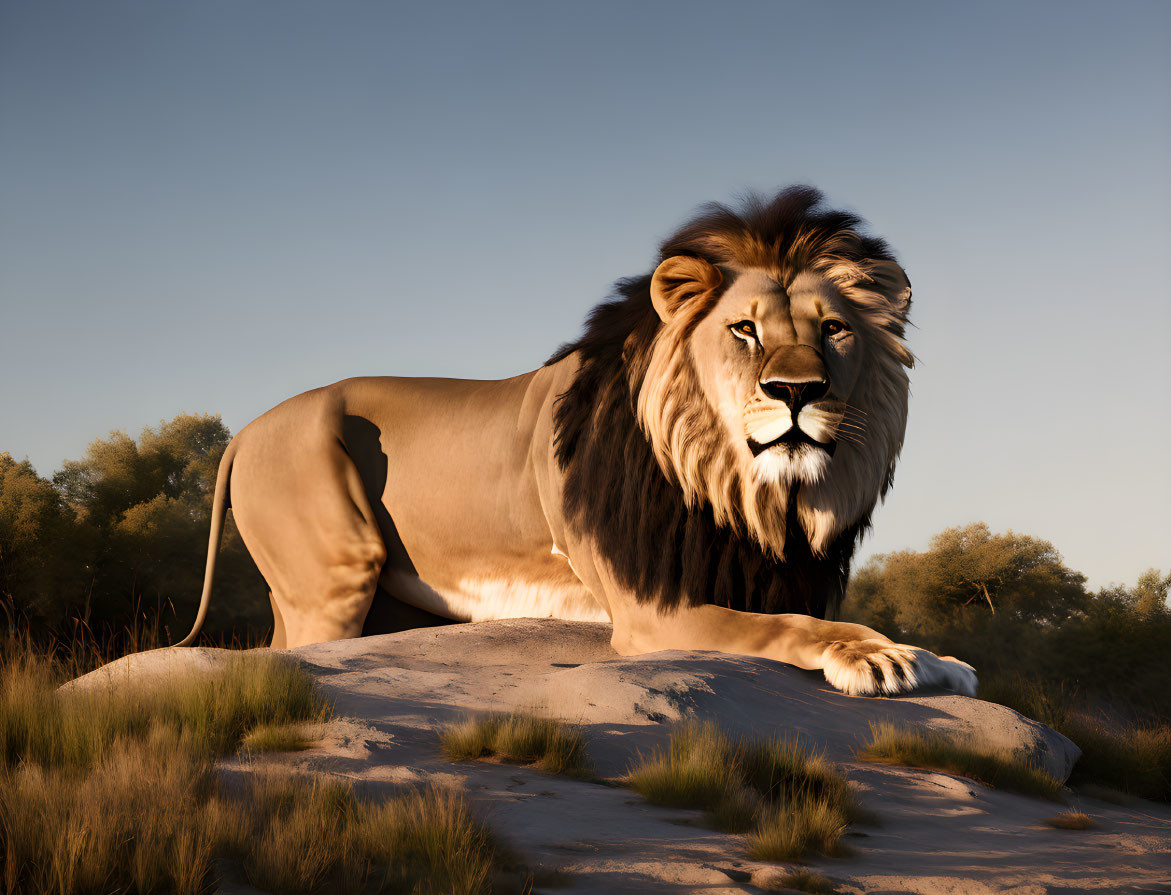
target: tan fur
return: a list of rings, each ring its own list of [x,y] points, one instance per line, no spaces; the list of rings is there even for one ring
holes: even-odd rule
[[[969,666],[896,644],[869,628],[790,614],[762,615],[705,605],[665,610],[622,587],[594,543],[568,523],[563,502],[564,475],[554,453],[554,405],[578,374],[578,358],[573,354],[536,371],[499,382],[382,378],[348,380],[292,398],[243,428],[227,449],[217,485],[212,560],[228,492],[238,528],[272,591],[276,648],[359,636],[377,586],[403,602],[457,619],[475,620],[523,615],[612,620],[614,647],[624,655],[669,649],[705,649],[758,655],[825,672],[831,684],[852,694],[893,693],[931,682],[974,693],[975,679]],[[639,418],[660,465],[693,506],[709,502],[718,521],[746,532],[783,557],[790,475],[807,476],[797,496],[800,521],[815,551],[872,506],[889,475],[905,428],[908,352],[890,325],[905,298],[905,277],[885,264],[866,269],[799,244],[780,267],[750,240],[735,247],[738,258],[762,263],[719,271],[696,259],[667,259],[651,295],[664,323],[649,350],[626,358]],[[837,450],[820,475],[780,459],[755,462],[745,440],[757,422],[776,417],[776,402],[762,398],[730,359],[758,349],[731,341],[723,314],[755,313],[761,322],[760,352],[798,349],[811,330],[805,317],[831,308],[850,318],[860,343],[851,364],[834,360],[844,390],[810,406],[798,419],[819,438],[839,437]],[[192,641],[206,611],[211,579],[210,569]]]

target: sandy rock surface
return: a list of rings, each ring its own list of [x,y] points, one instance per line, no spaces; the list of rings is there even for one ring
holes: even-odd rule
[[[1138,800],[1126,808],[1071,794],[1072,804],[1101,823],[1096,831],[1061,831],[1043,825],[1062,805],[1001,792],[950,775],[858,762],[854,754],[875,720],[959,733],[974,732],[1030,758],[1064,780],[1079,754],[1074,745],[1053,731],[1001,706],[940,692],[893,699],[849,697],[832,690],[820,675],[767,660],[702,652],[664,652],[633,658],[618,657],[609,646],[607,625],[522,619],[427,629],[305,647],[288,652],[304,663],[336,706],[336,716],[312,750],[265,759],[303,771],[334,773],[373,793],[425,782],[458,786],[480,805],[491,825],[536,868],[568,875],[571,893],[756,892],[773,888],[781,876],[797,867],[749,861],[740,837],[716,833],[695,825],[699,813],[656,808],[622,787],[569,780],[514,766],[445,760],[437,747],[437,730],[446,723],[480,712],[520,709],[584,724],[595,769],[604,777],[620,778],[634,757],[666,743],[672,724],[687,718],[714,719],[734,735],[794,735],[838,761],[882,826],[857,826],[847,839],[856,853],[848,859],[813,860],[805,866],[829,878],[841,892],[1054,895],[1078,892],[1171,893],[1171,809]],[[122,659],[72,684],[86,688],[177,671],[199,673],[214,668],[229,655],[225,650],[161,650]],[[245,773],[249,766],[235,758],[222,764],[226,774]]]

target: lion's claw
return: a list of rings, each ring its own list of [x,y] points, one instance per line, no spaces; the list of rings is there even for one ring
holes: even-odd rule
[[[976,676],[972,667],[951,657],[942,658],[919,648],[876,639],[857,641],[836,641],[828,645],[823,655],[823,666],[826,679],[834,687],[850,695],[892,695],[910,691],[917,687],[938,685],[954,690],[964,695],[974,696],[976,692]]]

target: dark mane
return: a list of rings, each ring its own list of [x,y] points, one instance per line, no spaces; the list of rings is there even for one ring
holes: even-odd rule
[[[630,358],[644,354],[661,325],[650,299],[650,273],[617,282],[614,298],[592,311],[581,339],[561,347],[547,363],[551,364],[578,353],[581,367],[573,384],[558,400],[555,411],[555,455],[566,476],[564,497],[569,523],[592,538],[617,577],[641,601],[656,601],[665,606],[712,604],[738,610],[769,613],[798,612],[821,616],[841,598],[857,539],[869,525],[869,512],[844,530],[821,556],[815,556],[795,515],[797,501],[791,498],[784,560],[777,559],[752,538],[716,522],[709,504],[688,509],[681,489],[663,474],[634,411],[642,374],[627,365]],[[709,205],[662,244],[659,259],[690,254],[716,264],[731,263],[775,269],[788,279],[827,250],[850,260],[893,257],[883,240],[859,235],[845,251],[835,237],[846,231],[856,232],[862,221],[850,213],[818,209],[822,194],[810,187],[793,187],[767,202],[751,195],[738,212],[718,204]]]

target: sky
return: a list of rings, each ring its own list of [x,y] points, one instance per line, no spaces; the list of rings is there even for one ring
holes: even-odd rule
[[[115,428],[133,434],[182,412],[220,413],[232,432],[290,395],[353,375],[435,375],[494,379],[533,369],[576,333],[616,279],[650,270],[658,243],[701,204],[807,182],[890,241],[914,284],[912,397],[906,442],[894,486],[858,556],[926,547],[933,532],[976,521],[1048,539],[1096,588],[1171,562],[1171,2],[725,2],[455,3],[109,0],[0,0],[0,447],[47,475]]]

